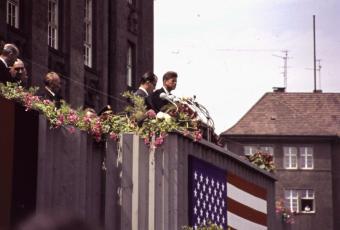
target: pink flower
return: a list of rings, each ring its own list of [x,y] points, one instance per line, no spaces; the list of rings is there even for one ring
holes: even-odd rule
[[[70,123],[73,124],[77,123],[77,122],[79,119],[78,115],[73,111],[72,111],[68,114],[67,118]]]
[[[147,146],[148,144],[149,146],[150,142],[149,138],[144,138],[144,142]]]
[[[162,145],[164,141],[164,138],[162,137],[157,137],[155,140],[155,145],[156,147]]]
[[[61,123],[64,123],[64,116],[61,114],[59,114],[57,118]]]
[[[95,122],[91,124],[91,133],[98,142],[101,140],[102,132],[102,128],[101,124],[100,119],[97,118]]]
[[[151,109],[147,111],[146,114],[148,117],[148,118],[152,119],[150,118],[155,118],[156,116],[156,114],[154,110]]]
[[[195,134],[194,140],[195,138],[195,141],[200,141],[202,138],[202,133],[199,131],[195,131],[194,135]]]
[[[43,102],[43,104],[47,105],[51,105],[52,103],[50,100],[46,99],[44,99]]]
[[[113,140],[117,140],[117,134],[113,132],[110,133],[110,138]]]
[[[63,125],[64,123],[64,117],[61,113],[57,118],[56,124],[55,122],[56,127],[59,127]]]
[[[88,124],[91,123],[91,117],[87,115],[86,114],[83,118],[84,123]]]

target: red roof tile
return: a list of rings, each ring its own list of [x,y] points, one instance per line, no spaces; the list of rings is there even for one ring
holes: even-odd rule
[[[340,135],[340,93],[267,93],[231,128],[221,134],[222,135],[306,135],[327,136]]]

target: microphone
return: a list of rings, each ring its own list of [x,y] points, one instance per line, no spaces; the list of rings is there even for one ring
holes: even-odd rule
[[[174,101],[177,101],[179,99],[176,99],[176,96],[168,94],[167,94],[163,92],[163,93],[160,94],[160,98],[162,99]]]
[[[167,95],[167,94],[163,92],[164,93],[162,93],[158,96],[162,99],[166,100],[172,104],[176,107],[176,111],[178,111],[178,106],[174,103],[173,98],[174,100],[174,96],[172,97],[169,96],[171,95]]]

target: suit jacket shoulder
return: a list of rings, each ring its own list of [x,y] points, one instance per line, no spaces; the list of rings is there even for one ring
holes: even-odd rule
[[[146,98],[148,96],[143,90],[139,89],[137,89],[137,92],[136,90],[134,94],[141,97]]]
[[[1,60],[0,63],[0,82],[2,83],[6,83],[7,81],[12,82],[11,76],[9,70]]]

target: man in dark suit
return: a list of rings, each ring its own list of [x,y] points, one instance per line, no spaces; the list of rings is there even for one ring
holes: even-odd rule
[[[27,89],[28,89],[28,80],[27,71],[25,67],[24,62],[20,59],[18,58],[10,69],[9,71],[13,80],[14,81],[20,83],[20,85]]]
[[[146,72],[142,77],[140,81],[140,85],[138,89],[134,94],[141,97],[145,99],[145,104],[147,107],[147,109],[151,109],[152,107],[151,100],[150,96],[151,96],[156,86],[158,78],[157,77],[154,73],[150,72]]]
[[[13,44],[5,44],[1,54],[0,55],[0,83],[13,82],[15,81],[11,76],[9,69],[14,63],[19,55],[19,51],[17,47]]]
[[[41,92],[38,93],[38,95],[44,99],[47,99],[55,103],[56,108],[60,108],[61,104],[62,97],[61,94],[61,82],[60,78],[58,74],[54,72],[49,72],[44,78],[44,83],[45,85]]]
[[[176,72],[172,71],[167,71],[163,76],[163,87],[157,90],[153,93],[151,97],[152,107],[155,112],[163,111],[162,110],[162,108],[170,103],[169,101],[163,98],[161,98],[161,93],[166,94],[167,97],[171,97],[171,91],[175,89],[177,84],[177,78],[178,76]]]

